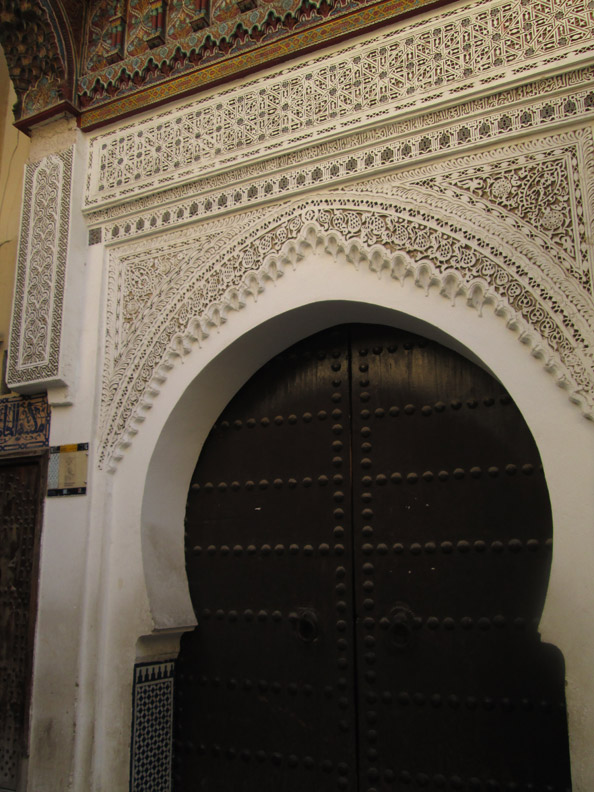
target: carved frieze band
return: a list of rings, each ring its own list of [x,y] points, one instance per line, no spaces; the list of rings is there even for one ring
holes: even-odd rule
[[[548,71],[591,61],[594,36],[594,10],[590,0],[482,0],[418,23],[397,27],[336,53],[325,55],[164,112],[145,120],[91,139],[84,207],[91,209],[239,165],[250,160],[305,147],[311,143],[418,112],[419,108],[462,101],[480,92],[500,90],[508,84]]]
[[[213,217],[274,200],[284,200],[288,197],[400,167],[401,168],[456,152],[472,150],[499,142],[594,116],[594,66],[576,71],[405,121],[381,126],[333,141],[312,146],[305,150],[276,157],[175,187],[165,191],[91,213],[88,218],[92,223],[103,222],[103,242],[109,244],[186,224],[200,218]]]
[[[593,255],[587,234],[592,222],[594,197],[594,148],[589,128],[432,164],[405,172],[395,170],[382,176],[270,207],[263,207],[110,249],[106,354],[102,398],[102,460],[116,459],[134,434],[172,365],[215,326],[291,268],[312,248],[326,250],[335,257],[397,281],[436,290],[455,302],[459,296],[475,309],[491,303],[536,355],[589,415],[594,405],[594,357],[589,340],[594,332]]]
[[[35,163],[28,164],[26,168],[16,280],[7,375],[8,384],[15,387],[60,380],[60,352],[66,264],[69,234],[73,148],[57,154],[52,154]]]

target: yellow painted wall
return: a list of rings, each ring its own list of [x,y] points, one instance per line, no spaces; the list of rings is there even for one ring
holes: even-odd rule
[[[16,262],[20,216],[22,187],[25,163],[29,153],[29,138],[14,128],[14,118],[12,110],[16,97],[9,75],[4,53],[0,47],[0,362],[8,343]]]

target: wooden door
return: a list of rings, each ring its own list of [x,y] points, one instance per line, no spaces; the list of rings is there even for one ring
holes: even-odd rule
[[[42,487],[45,480],[46,460],[45,455],[33,458],[0,460],[0,789],[13,790],[19,789],[21,760],[26,753],[27,726],[36,602],[39,540],[41,519]]]
[[[354,324],[332,329],[299,343],[260,370],[225,409],[206,442],[191,483],[186,517],[186,557],[190,591],[200,625],[183,639],[176,673],[175,790],[302,792],[306,789],[378,792],[407,789],[562,790],[570,788],[563,692],[563,662],[555,648],[540,644],[537,628],[549,574],[552,530],[550,508],[538,451],[518,410],[495,379],[451,350],[403,331]]]

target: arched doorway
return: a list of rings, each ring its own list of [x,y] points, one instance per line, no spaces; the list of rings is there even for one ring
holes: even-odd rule
[[[208,438],[192,479],[186,515],[186,561],[191,595],[200,625],[183,639],[177,671],[174,780],[176,790],[316,790],[467,789],[566,789],[570,787],[563,691],[563,662],[555,648],[540,643],[537,629],[549,574],[552,527],[549,503],[538,452],[523,419],[501,386],[488,374],[451,350],[412,334],[383,327],[352,325],[325,331],[280,354],[253,377],[227,407]]]

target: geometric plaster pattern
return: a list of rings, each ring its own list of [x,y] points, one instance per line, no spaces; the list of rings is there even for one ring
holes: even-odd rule
[[[458,101],[480,90],[501,90],[506,83],[566,64],[574,67],[591,58],[594,29],[594,12],[590,0],[484,0],[383,34],[332,54],[324,55],[186,104],[91,139],[84,207],[89,209],[182,182],[259,157],[269,156],[335,135],[439,103]]]
[[[185,224],[199,218],[213,217],[273,200],[283,200],[298,193],[370,176],[395,167],[403,167],[464,150],[472,150],[533,132],[592,117],[594,109],[594,67],[589,67],[576,72],[560,75],[532,84],[403,121],[385,125],[238,168],[171,188],[155,195],[143,197],[92,212],[88,218],[91,223],[103,222],[103,238],[108,245]]]
[[[443,172],[442,168],[426,168],[426,177],[413,183],[443,196],[450,196],[482,210],[484,217],[495,217],[508,224],[511,232],[518,227],[518,220],[522,223],[530,239],[554,259],[559,266],[561,281],[578,284],[588,295],[592,296],[592,248],[588,220],[581,193],[580,174],[586,172],[591,158],[589,143],[591,136],[589,128],[585,133],[570,134],[563,137],[559,146],[554,137],[547,140],[556,147],[532,153],[530,144],[506,159],[493,162],[487,157],[459,158],[454,169]],[[570,139],[583,136],[584,145],[578,146]]]
[[[67,252],[69,235],[73,147],[58,154],[53,154],[26,166],[21,227],[8,364],[7,381],[12,387],[57,379],[60,374],[60,351]]]
[[[457,302],[458,298],[479,311],[489,303],[588,415],[594,407],[594,359],[590,340],[594,338],[593,261],[587,238],[594,214],[594,146],[589,128],[422,167],[404,174],[394,173],[248,213],[228,217],[110,249],[106,357],[102,395],[101,462],[116,460],[132,439],[172,366],[232,313],[246,305],[312,250],[324,250],[343,262],[404,284],[408,282]]]

